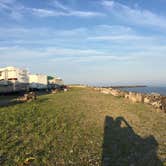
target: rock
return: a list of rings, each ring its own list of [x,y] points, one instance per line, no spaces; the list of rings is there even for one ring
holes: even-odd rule
[[[149,104],[150,104],[150,98],[147,96],[145,96],[144,101],[144,103]]]
[[[35,92],[29,92],[28,94],[24,94],[24,96],[17,98],[17,101],[26,102],[27,101],[36,100],[37,98],[37,97]]]
[[[161,108],[160,109],[166,113],[166,96],[163,96],[161,100]]]
[[[64,92],[67,92],[69,90],[66,88],[64,88]]]
[[[140,93],[133,92],[129,92],[129,100],[130,100],[135,103],[138,102],[143,102],[144,101],[143,98],[144,100],[144,95]]]
[[[30,92],[27,97],[28,100],[36,100],[37,99],[36,94],[35,92]]]
[[[110,94],[110,90],[106,88],[102,88],[100,92],[106,94]]]
[[[55,89],[51,91],[52,94],[56,94],[58,91],[59,90]]]
[[[120,93],[121,95],[121,91],[118,89],[111,89],[110,93],[114,96],[121,96]]]
[[[141,102],[152,105],[155,109],[164,111],[165,113],[166,111],[166,96],[161,96],[160,94],[156,93],[146,94],[146,95],[141,93],[133,92],[129,92],[118,89],[112,88],[94,88],[94,90],[100,91],[102,93],[106,94],[110,94],[114,96],[117,96],[126,98],[135,103],[137,102]]]
[[[124,97],[127,99],[129,99],[129,92],[125,92]]]
[[[159,101],[156,101],[150,104],[153,106],[157,109],[160,109],[162,106],[160,99]]]

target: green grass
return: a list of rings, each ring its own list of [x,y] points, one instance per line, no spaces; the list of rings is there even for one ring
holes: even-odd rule
[[[152,165],[152,166],[164,164],[166,157],[166,118],[165,113],[157,112],[150,106],[142,104],[134,104],[125,99],[102,94],[91,89],[82,89],[76,88],[64,93],[43,95],[38,97],[37,101],[13,105],[0,108],[0,165],[10,166],[11,165],[29,165],[40,166],[44,165],[52,166],[56,165],[93,166],[101,165],[102,161],[102,158],[104,158],[114,166],[119,165],[125,165],[136,164],[133,166],[144,165]],[[131,127],[127,127],[125,122],[122,119],[121,124],[118,124],[118,118],[124,119]]]

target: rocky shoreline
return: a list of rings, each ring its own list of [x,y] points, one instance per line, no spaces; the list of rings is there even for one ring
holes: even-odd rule
[[[145,103],[151,105],[157,110],[164,111],[162,112],[166,113],[166,96],[163,96],[157,93],[146,94],[144,93],[132,92],[124,91],[119,89],[113,88],[101,88],[95,87],[94,90],[96,90],[102,93],[106,94],[110,94],[114,96],[121,97],[123,97],[130,100],[131,101],[135,103]]]

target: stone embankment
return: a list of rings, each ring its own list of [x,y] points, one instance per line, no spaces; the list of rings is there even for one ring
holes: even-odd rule
[[[146,94],[134,92],[123,91],[123,90],[112,88],[93,88],[96,90],[101,92],[102,93],[106,94],[110,94],[114,96],[121,97],[123,97],[130,100],[131,101],[135,103],[145,103],[153,106],[156,110],[160,110],[166,113],[166,96],[161,96],[161,95],[156,93]]]

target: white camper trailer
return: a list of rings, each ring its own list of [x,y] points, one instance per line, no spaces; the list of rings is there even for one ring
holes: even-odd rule
[[[62,85],[64,84],[63,80],[59,77],[55,76],[56,77],[53,77],[48,80],[49,84],[53,84]]]
[[[48,89],[54,89],[59,88],[64,84],[63,81],[60,77],[54,76],[55,77],[51,76],[48,76]]]
[[[29,85],[30,89],[34,89],[38,90],[43,89],[47,89],[48,82],[47,79],[47,75],[37,74],[33,74],[29,75]]]
[[[28,81],[29,83],[28,77],[27,70],[14,67],[6,67],[4,68],[0,68],[0,93],[9,93],[13,92],[24,91],[28,90],[29,85]]]

